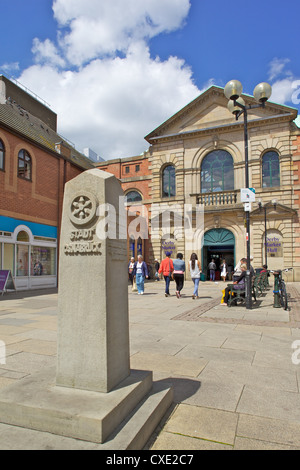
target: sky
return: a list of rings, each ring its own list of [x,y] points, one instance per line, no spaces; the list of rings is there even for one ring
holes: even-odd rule
[[[150,147],[144,137],[212,85],[224,87],[230,79],[241,80],[244,93],[252,95],[256,84],[266,81],[273,87],[270,101],[300,109],[299,15],[300,11],[300,0],[226,0],[83,0],[0,0],[1,13],[0,44],[0,74],[13,78],[47,102],[58,117],[58,132],[73,143],[79,152],[88,147],[106,160],[140,155]],[[300,128],[300,117],[297,121]]]

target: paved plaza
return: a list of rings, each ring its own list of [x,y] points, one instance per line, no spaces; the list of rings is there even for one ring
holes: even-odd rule
[[[215,450],[300,449],[300,365],[296,359],[300,359],[300,340],[296,350],[292,347],[300,337],[300,283],[289,283],[290,311],[273,307],[273,293],[271,287],[259,297],[252,310],[246,310],[245,306],[230,307],[220,306],[221,292],[226,283],[201,282],[199,290],[199,299],[192,300],[192,281],[185,281],[182,298],[176,299],[173,282],[170,297],[164,298],[164,281],[155,282],[151,281],[146,283],[144,296],[129,291],[130,345],[131,369],[153,370],[153,380],[163,387],[173,387],[174,403],[144,448],[155,450]],[[0,364],[0,389],[56,364],[57,314],[57,290],[52,290],[27,292],[7,293],[0,297],[0,341],[5,344],[6,364]],[[105,445],[97,444],[2,424],[0,416],[0,449],[105,449]]]

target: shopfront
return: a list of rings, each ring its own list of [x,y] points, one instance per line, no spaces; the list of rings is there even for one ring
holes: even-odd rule
[[[10,270],[14,279],[17,290],[21,290],[56,287],[57,283],[57,231],[56,227],[39,224],[1,216],[0,219],[0,270]]]

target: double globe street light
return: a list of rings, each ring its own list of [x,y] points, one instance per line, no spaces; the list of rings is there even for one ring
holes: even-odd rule
[[[265,107],[265,102],[271,97],[272,89],[268,83],[264,82],[261,83],[256,86],[253,93],[255,101],[259,104],[247,105],[241,96],[243,89],[241,82],[237,80],[231,80],[226,85],[223,92],[228,100],[228,108],[231,113],[235,115],[237,121],[243,113],[244,119],[244,135],[245,157],[245,185],[248,190],[249,188],[249,178],[248,155],[248,120],[247,111],[253,109],[262,107]],[[246,216],[246,231],[247,253],[247,267],[245,285],[246,309],[252,309],[252,296],[250,268],[250,215],[249,208],[245,206]]]

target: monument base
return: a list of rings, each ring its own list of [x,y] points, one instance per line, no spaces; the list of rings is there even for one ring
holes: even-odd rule
[[[132,370],[129,376],[109,393],[102,393],[56,386],[55,381],[55,369],[51,368],[17,382],[1,391],[0,396],[0,422],[21,427],[87,441],[104,444],[104,449],[141,449],[147,441],[172,402],[172,389],[159,389],[152,384],[152,372]],[[130,425],[130,420],[134,420],[134,426]]]

